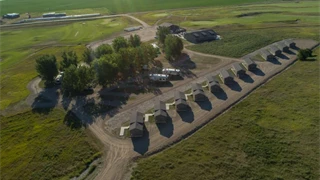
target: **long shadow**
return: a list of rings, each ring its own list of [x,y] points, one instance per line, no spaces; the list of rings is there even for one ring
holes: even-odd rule
[[[199,106],[200,108],[207,111],[211,111],[212,109],[212,104],[208,98],[207,97],[205,101],[196,101],[196,102]]]
[[[184,80],[184,77],[179,75],[175,75],[177,76],[170,76],[170,81],[179,81]]]
[[[168,138],[172,136],[173,135],[174,127],[172,121],[172,119],[169,115],[167,121],[167,122],[162,124],[161,122],[161,124],[159,123],[156,124],[158,129],[159,129],[160,135],[161,135]]]
[[[68,111],[64,118],[63,123],[64,121],[64,125],[65,124],[72,129],[79,129],[85,126],[85,125],[72,111]]]
[[[254,71],[252,71],[255,75],[260,76],[265,76],[265,73],[260,69],[258,68]]]
[[[240,79],[245,82],[248,83],[252,83],[255,81],[251,78],[252,77],[247,74],[244,74],[243,77],[242,75]]]
[[[192,123],[194,120],[194,114],[190,106],[187,111],[179,111],[177,112],[181,118],[182,120],[183,121],[188,123]]]
[[[235,81],[232,82],[234,83],[226,84],[230,89],[234,91],[241,92],[242,90],[241,86]]]
[[[297,52],[298,50],[299,52],[300,48],[296,46],[292,47],[289,48],[296,50]]]
[[[278,57],[285,60],[289,60],[289,58],[283,54],[279,54],[281,55],[278,55]]]
[[[292,51],[290,49],[285,52],[292,55],[293,55],[297,54],[296,53]]]
[[[276,65],[281,65],[283,63],[279,62],[280,61],[276,58],[273,58],[268,61]]]
[[[148,150],[150,143],[149,132],[145,126],[144,128],[144,132],[142,137],[135,137],[131,138],[134,148],[134,152],[135,151],[142,155],[146,153]]]
[[[218,99],[223,100],[227,100],[228,98],[228,97],[224,90],[221,88],[220,91],[212,92]]]
[[[59,96],[60,96],[57,90],[59,89],[56,87],[52,87],[54,88],[46,88],[42,90],[34,100],[34,101],[31,106],[33,111],[36,112],[43,114],[47,114],[58,104]]]

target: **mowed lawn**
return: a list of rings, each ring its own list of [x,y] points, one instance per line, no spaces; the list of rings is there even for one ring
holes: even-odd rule
[[[317,61],[296,62],[292,67],[258,89],[241,102],[224,114],[215,119],[206,126],[187,139],[162,152],[150,157],[138,160],[137,166],[134,170],[132,179],[147,180],[151,179],[156,180],[170,180],[219,179],[229,180],[240,179],[313,179],[319,179],[319,147],[320,143],[319,136],[319,90],[319,57]],[[320,56],[319,48],[316,55]]]
[[[15,12],[21,13],[32,12],[42,12],[61,11],[73,9],[98,8],[106,7],[110,12],[117,13],[135,12],[148,11],[166,9],[181,8],[185,8],[201,6],[216,6],[229,5],[249,3],[262,2],[267,2],[267,0],[245,0],[241,1],[235,0],[200,0],[196,1],[192,0],[179,0],[175,1],[167,0],[152,0],[154,1],[146,0],[84,0],[80,0],[76,1],[72,0],[58,0],[54,1],[32,0],[18,1],[20,0],[4,0],[0,1],[0,5],[2,8],[1,15],[6,13]]]
[[[101,155],[98,150],[101,146],[95,141],[93,137],[89,136],[87,131],[79,125],[79,120],[73,116],[69,116],[62,110],[56,109],[51,112],[40,111],[36,112],[29,111],[8,117],[1,117],[1,142],[1,174],[0,179],[4,180],[15,179],[33,180],[48,179],[69,179],[81,173],[90,162]],[[72,126],[66,126],[67,122],[75,124]]]

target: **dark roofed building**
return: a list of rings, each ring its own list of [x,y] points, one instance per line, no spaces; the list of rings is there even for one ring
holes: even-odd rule
[[[157,101],[154,106],[154,112],[155,122],[158,123],[166,123],[167,119],[168,119],[168,115],[166,110],[166,106],[164,102],[162,101]]]
[[[175,94],[175,101],[176,111],[187,111],[189,107],[186,100],[185,94],[179,91],[176,91]]]
[[[296,47],[296,43],[291,40],[292,39],[289,39],[282,41],[288,46],[291,48],[295,48]]]
[[[175,100],[175,101],[179,99],[187,100],[186,99],[185,94],[183,92],[177,91],[176,91],[174,96]]]
[[[267,61],[270,61],[274,59],[274,56],[268,51],[264,49],[260,51],[260,53],[261,57]]]
[[[192,89],[194,101],[204,101],[206,100],[206,96],[201,85],[197,83],[193,83],[195,84],[192,84]]]
[[[217,39],[217,33],[214,31],[210,29],[206,30],[202,30],[186,33],[185,32],[184,38],[188,41],[196,44],[197,43],[209,42]]]
[[[249,71],[253,71],[257,69],[257,64],[252,60],[250,59],[252,58],[244,58],[244,60],[243,64]]]
[[[227,70],[223,69],[221,70],[219,75],[224,84],[232,84],[234,82],[233,78],[229,72]]]
[[[131,137],[139,137],[143,136],[144,120],[144,115],[140,112],[135,112],[137,113],[133,113],[130,120],[130,124],[129,129]]]
[[[218,92],[222,90],[221,89],[220,85],[217,80],[214,76],[207,76],[208,86],[210,91],[214,93],[214,92]]]
[[[175,25],[171,23],[161,23],[163,24],[159,25],[159,27],[166,27],[170,29],[171,34],[177,34],[183,32],[187,31],[185,30],[187,29],[182,28],[177,25]]]
[[[242,67],[240,63],[234,63],[232,66],[232,70],[235,74],[237,77],[243,77],[244,76],[246,72],[244,68]]]
[[[283,42],[278,42],[277,45],[280,50],[284,52],[288,52],[289,51],[289,47]]]
[[[275,56],[277,56],[281,55],[281,51],[277,46],[273,45],[271,45],[268,49],[271,54]]]

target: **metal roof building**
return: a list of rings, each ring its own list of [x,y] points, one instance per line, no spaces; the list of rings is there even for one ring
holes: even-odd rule
[[[175,94],[175,101],[176,111],[187,111],[189,107],[189,105],[187,103],[186,99],[185,94],[179,91],[176,91]]]
[[[143,114],[140,112],[137,112],[133,113],[130,120],[130,124],[129,129],[131,137],[139,137],[143,136],[144,120],[144,114]]]
[[[249,71],[253,71],[257,69],[257,65],[254,61],[249,58],[244,58],[244,60],[243,64]]]
[[[206,100],[206,96],[201,85],[197,83],[193,83],[192,86],[192,90],[194,101],[204,101]]]
[[[214,76],[208,76],[205,78],[207,78],[209,90],[212,92],[217,92],[221,91],[221,89],[220,85]]]
[[[289,50],[289,46],[288,46],[283,42],[279,42],[276,44],[280,50],[284,52],[288,52]]]
[[[263,59],[267,61],[269,61],[273,59],[274,59],[274,55],[273,55],[268,51],[264,49],[260,51],[260,54]]]
[[[295,48],[296,47],[296,43],[291,40],[292,39],[289,39],[282,41],[288,46],[291,48]]]
[[[168,115],[166,110],[166,106],[164,102],[159,100],[158,102],[157,100],[154,106],[154,112],[155,122],[158,123],[166,123],[167,119],[168,119]]]
[[[269,51],[272,55],[277,56],[281,55],[281,50],[275,45],[271,45],[271,47],[270,45],[268,49]]]
[[[202,30],[186,33],[185,32],[184,38],[190,42],[195,43],[195,44],[198,43],[209,42],[217,39],[217,33],[214,31],[210,29],[206,30]]]
[[[177,25],[175,25],[171,23],[162,23],[162,24],[158,26],[160,27],[165,27],[169,28],[171,33],[173,34],[177,34],[183,32],[187,31],[185,30],[187,29],[182,28]]]
[[[232,71],[234,72],[237,77],[243,77],[244,76],[246,72],[244,68],[242,67],[240,63],[233,63],[232,67]]]
[[[232,84],[234,80],[233,79],[233,78],[229,72],[227,70],[223,69],[221,70],[219,75],[224,84]]]

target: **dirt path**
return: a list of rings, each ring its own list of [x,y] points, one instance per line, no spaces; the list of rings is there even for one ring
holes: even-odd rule
[[[189,54],[195,54],[203,56],[208,57],[216,58],[225,60],[236,61],[242,62],[242,60],[238,58],[227,57],[223,56],[208,54],[198,52],[190,50],[186,48],[184,48],[184,51],[188,53]]]

